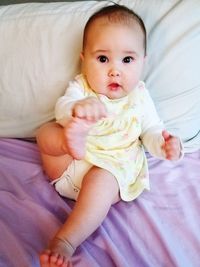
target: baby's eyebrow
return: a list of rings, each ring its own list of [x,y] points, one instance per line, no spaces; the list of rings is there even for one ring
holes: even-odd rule
[[[102,49],[96,49],[98,50],[95,50],[91,53],[93,54],[100,53],[104,54],[102,53],[108,53],[109,51],[110,50]]]
[[[138,55],[138,53],[134,51],[130,50],[126,50],[122,52],[125,54]]]
[[[97,49],[91,52],[93,53],[90,54],[94,55],[99,54],[105,55],[103,54],[108,55],[110,55],[108,54],[112,52],[108,49]],[[123,54],[121,55],[128,56],[132,56],[137,57],[138,55],[138,53],[136,51],[132,50],[125,50],[121,52]]]

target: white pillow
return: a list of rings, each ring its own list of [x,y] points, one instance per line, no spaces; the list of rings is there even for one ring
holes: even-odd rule
[[[35,136],[35,131],[41,124],[54,119],[54,106],[57,98],[63,94],[68,82],[79,70],[79,55],[81,48],[83,27],[89,16],[96,10],[108,3],[104,1],[85,1],[69,3],[33,3],[0,7],[0,63],[0,137],[17,137],[26,138]],[[200,29],[199,0],[187,1],[169,0],[171,1],[155,0],[148,1],[144,0],[120,0],[115,2],[126,5],[131,8],[142,17],[146,25],[148,34],[148,58],[144,76],[147,87],[155,102],[158,112],[169,130],[181,137],[187,152],[197,150],[200,146],[200,55],[199,51],[200,43]]]
[[[106,2],[84,1],[85,2],[63,3],[32,3],[3,6],[0,7],[0,104],[0,137],[17,137],[21,138],[34,137],[36,129],[42,124],[50,120],[54,119],[54,108],[57,98],[64,93],[69,80],[79,71],[79,58],[82,42],[82,33],[84,25],[89,16],[96,10],[105,5]]]

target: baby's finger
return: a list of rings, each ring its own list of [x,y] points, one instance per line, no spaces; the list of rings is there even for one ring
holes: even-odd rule
[[[104,105],[105,104],[101,104],[99,107],[98,113],[98,117],[101,118],[103,118],[107,116],[107,111]]]
[[[170,160],[175,160],[179,158],[180,156],[181,150],[180,145],[176,142],[169,142],[171,143],[166,143],[165,146],[165,150],[166,158]]]
[[[73,117],[84,118],[85,116],[85,111],[84,107],[80,104],[76,104],[73,109],[72,111],[72,115]]]
[[[90,113],[91,119],[96,120],[94,121],[98,121],[98,120],[103,118],[106,117],[107,111],[106,113],[106,109],[104,105],[104,104],[99,101],[94,103],[93,104],[91,107]]]
[[[164,130],[162,131],[162,135],[165,141],[168,141],[171,137],[171,136],[168,131]]]
[[[175,160],[179,159],[180,155],[179,157],[180,154],[181,153],[173,150],[168,150],[166,153],[166,158],[169,160]]]

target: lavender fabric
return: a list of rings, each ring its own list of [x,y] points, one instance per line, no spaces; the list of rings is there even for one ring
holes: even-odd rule
[[[200,214],[199,210],[200,202],[200,151],[185,155],[184,160],[174,163],[156,159],[148,155],[150,173],[151,191],[145,192],[136,200],[128,203],[120,202],[112,207],[107,217],[103,223],[76,251],[69,266],[78,267],[200,267]],[[67,217],[75,202],[60,197],[48,181],[48,177],[43,173],[37,144],[15,139],[1,139],[0,141],[0,234],[1,238],[0,247],[0,267],[39,267],[38,253],[47,246],[48,242]]]

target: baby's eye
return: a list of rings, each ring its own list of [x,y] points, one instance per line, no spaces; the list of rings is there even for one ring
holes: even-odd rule
[[[108,62],[108,58],[106,56],[102,55],[98,57],[98,60],[102,63]]]
[[[133,61],[134,59],[134,58],[130,56],[126,56],[128,57],[123,58],[123,63],[129,63]]]

